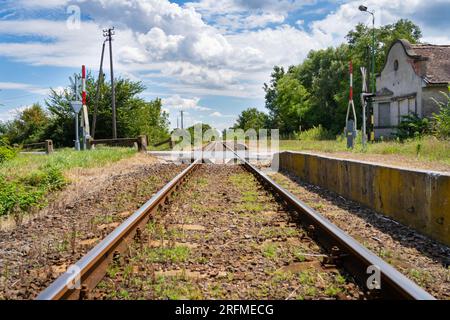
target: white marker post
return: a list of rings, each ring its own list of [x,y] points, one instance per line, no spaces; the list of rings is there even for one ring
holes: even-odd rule
[[[84,64],[82,67],[82,116],[83,138],[83,149],[87,151],[87,141],[90,137],[90,128],[89,123],[88,112],[86,102],[86,96],[87,98],[86,89],[86,69]]]
[[[74,96],[74,100],[69,102],[71,106],[74,111],[75,117],[75,150],[79,151],[80,150],[79,129],[79,111],[80,111],[82,107],[82,103],[80,100],[81,96],[80,91],[79,75],[75,74],[74,79],[70,78],[69,78]]]
[[[354,141],[356,137],[357,133],[357,119],[356,112],[353,99],[353,64],[350,60],[349,65],[350,83],[349,102],[346,117],[346,127],[345,131],[347,140],[347,148],[352,148],[353,150],[354,145]],[[350,119],[350,111],[352,111],[353,115],[353,120]]]
[[[82,102],[78,101],[72,101],[70,103],[74,111],[75,115],[75,132],[76,136],[75,141],[75,149],[78,151],[80,151],[79,129],[79,119],[78,121],[79,115],[79,111],[81,110],[82,106]]]

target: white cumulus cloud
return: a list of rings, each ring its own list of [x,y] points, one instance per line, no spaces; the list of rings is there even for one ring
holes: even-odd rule
[[[169,109],[176,110],[192,110],[205,111],[209,111],[212,109],[205,107],[199,105],[200,98],[194,97],[196,98],[183,98],[178,95],[174,95],[167,98],[162,99],[162,103],[164,107]]]

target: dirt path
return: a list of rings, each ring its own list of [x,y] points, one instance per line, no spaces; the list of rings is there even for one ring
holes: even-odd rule
[[[304,153],[320,155],[327,157],[331,157],[346,160],[355,160],[379,164],[386,165],[415,170],[430,170],[450,174],[450,165],[436,161],[428,161],[421,159],[415,159],[410,156],[405,156],[394,154],[371,154],[367,153],[361,154],[350,152],[334,152],[302,151]]]
[[[440,299],[450,299],[450,248],[421,235],[413,230],[381,215],[352,201],[347,200],[336,194],[319,187],[303,182],[296,177],[285,173],[276,173],[272,178],[303,201],[378,255],[425,289],[431,294]]]
[[[325,268],[321,263],[325,254],[292,219],[295,214],[287,212],[255,179],[252,175],[239,166],[203,165],[194,174],[169,206],[157,215],[148,225],[141,238],[130,249],[128,254],[119,258],[108,270],[105,278],[91,294],[91,299],[359,299],[362,294],[354,284],[348,281],[345,274],[334,268]]]
[[[102,169],[83,170],[81,175],[73,171],[74,183],[57,197],[50,206],[28,221],[10,230],[0,231],[0,299],[25,299],[34,298],[41,290],[47,286],[71,264],[80,258],[106,235],[107,235],[185,167],[183,166],[157,164],[148,157],[141,159],[139,155],[128,163],[124,161]]]

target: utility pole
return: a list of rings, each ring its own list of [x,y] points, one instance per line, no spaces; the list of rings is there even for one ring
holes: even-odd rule
[[[103,34],[105,38],[106,37],[109,42],[110,59],[111,81],[111,94],[112,116],[112,121],[113,139],[117,139],[117,134],[116,115],[115,94],[114,76],[113,65],[112,43],[112,36],[115,35],[114,28],[114,27],[111,28],[103,30]]]
[[[181,110],[181,128],[183,131],[184,127],[184,117],[183,119],[184,112],[185,111]]]
[[[94,109],[93,119],[92,130],[92,138],[95,139],[96,124],[98,108],[99,101],[100,95],[100,87],[103,82],[103,63],[104,57],[105,45],[107,40],[103,41],[101,57],[99,73],[97,86],[96,95],[96,99]]]

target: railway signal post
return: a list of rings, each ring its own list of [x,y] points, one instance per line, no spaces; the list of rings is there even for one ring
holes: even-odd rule
[[[72,80],[71,76],[69,79],[71,83],[71,87],[73,94],[73,100],[69,102],[74,112],[75,118],[75,150],[79,151],[80,149],[79,128],[79,113],[82,107],[81,95],[80,84],[80,79],[78,74],[75,74]]]
[[[357,119],[356,112],[353,99],[353,65],[351,60],[349,64],[350,82],[350,87],[349,102],[346,117],[346,123],[345,132],[347,139],[347,148],[350,148],[349,149],[354,147],[354,141],[356,137],[357,133]],[[350,119],[350,110],[352,110],[353,118],[354,119]]]
[[[83,149],[87,151],[87,140],[90,139],[90,129],[88,113],[87,105],[86,80],[86,69],[84,65],[82,67],[82,117],[83,139]]]

